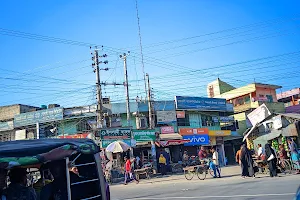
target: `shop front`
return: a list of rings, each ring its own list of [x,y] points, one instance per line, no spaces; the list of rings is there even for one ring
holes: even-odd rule
[[[136,145],[134,149],[134,157],[139,158],[140,158],[141,164],[141,166],[139,167],[146,165],[155,161],[154,158],[156,158],[156,151],[155,146],[156,136],[156,132],[154,129],[142,130],[133,129],[132,131],[133,137],[136,142]],[[153,147],[154,145],[154,149]]]

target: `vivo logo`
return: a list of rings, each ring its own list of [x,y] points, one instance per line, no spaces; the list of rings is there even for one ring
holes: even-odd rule
[[[202,143],[206,141],[206,138],[204,137],[196,137],[198,138],[194,137],[190,139],[190,142],[194,143],[198,143],[201,142]]]

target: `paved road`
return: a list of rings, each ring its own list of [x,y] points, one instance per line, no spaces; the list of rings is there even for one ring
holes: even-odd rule
[[[190,181],[185,180],[184,175],[177,175],[164,178],[155,178],[148,181],[142,180],[140,184],[132,183],[126,185],[115,185],[111,186],[111,194],[113,200],[137,200],[180,199],[203,199],[214,200],[212,199],[237,200],[289,200],[293,199],[295,193],[300,183],[300,175],[282,175],[279,177],[274,178],[263,176],[262,175],[254,179],[250,178],[242,179],[237,173],[233,173],[233,171],[238,172],[238,168],[229,169],[229,172],[225,172],[223,178],[219,179],[214,179],[210,177],[203,181],[197,179],[197,177]]]

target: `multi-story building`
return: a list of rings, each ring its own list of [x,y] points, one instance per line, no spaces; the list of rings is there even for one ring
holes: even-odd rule
[[[19,115],[19,114],[28,112],[35,111],[40,108],[38,108],[33,106],[18,104],[13,104],[15,105],[1,106],[0,109],[0,141],[6,141],[15,140],[16,134],[17,129],[14,129],[14,119],[15,115]]]
[[[276,90],[277,89],[281,88],[281,86],[267,84],[259,83],[254,83],[238,88],[237,88],[214,96],[217,98],[225,98],[228,103],[232,103],[234,107],[234,117],[238,122],[238,133],[241,135],[250,127],[252,126],[247,119],[247,115],[253,110],[263,104],[265,104],[271,112],[284,112],[285,110],[283,103],[277,101]],[[211,92],[208,92],[208,96],[210,96]],[[213,88],[215,90],[222,90]],[[208,87],[209,88],[211,84],[209,84]]]
[[[291,90],[290,90],[277,94],[277,98],[279,102],[283,102],[286,108],[286,112],[289,113],[300,113],[300,88],[296,88]]]

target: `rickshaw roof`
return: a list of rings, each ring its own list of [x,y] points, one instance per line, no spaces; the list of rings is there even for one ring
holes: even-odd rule
[[[70,145],[79,146],[85,144],[89,145],[90,146],[94,146],[95,151],[97,152],[90,152],[93,153],[99,152],[99,147],[95,144],[93,140],[89,139],[39,139],[37,140],[24,140],[12,141],[4,142],[0,143],[0,158],[11,157],[21,157],[32,156],[44,153],[46,153],[56,148],[61,147],[65,145]]]

